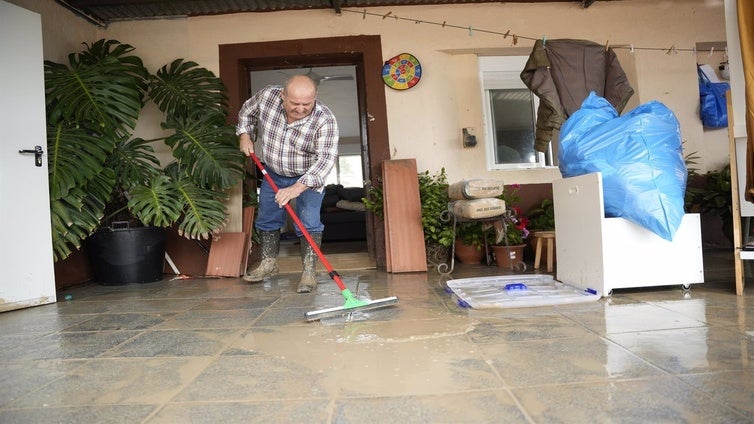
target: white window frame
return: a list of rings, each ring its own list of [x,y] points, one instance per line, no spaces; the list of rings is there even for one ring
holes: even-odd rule
[[[490,90],[501,89],[528,89],[519,76],[528,60],[528,56],[480,56],[478,60],[482,105],[486,144],[486,161],[488,170],[540,169],[546,168],[545,153],[537,152],[537,161],[533,163],[514,163],[500,164],[496,163],[495,140],[491,107]],[[533,94],[532,118],[536,124],[536,112],[539,106],[539,98]]]

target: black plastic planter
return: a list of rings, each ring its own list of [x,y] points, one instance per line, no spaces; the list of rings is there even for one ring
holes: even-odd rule
[[[105,285],[120,285],[132,283],[146,283],[161,280],[163,276],[166,236],[165,229],[157,227],[149,227],[131,228],[127,226],[118,228],[114,223],[111,228],[102,229],[97,231],[87,239],[86,248],[95,281]]]

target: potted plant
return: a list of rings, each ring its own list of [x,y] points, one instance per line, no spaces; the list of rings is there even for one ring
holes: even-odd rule
[[[733,242],[733,225],[732,202],[731,174],[730,165],[726,164],[722,169],[710,171],[702,175],[689,174],[690,180],[686,190],[685,205],[686,212],[699,213],[704,217],[716,220],[720,219],[721,231],[729,241]]]
[[[206,238],[223,227],[227,217],[224,191],[238,183],[244,176],[244,158],[238,149],[233,127],[226,123],[226,93],[223,84],[209,71],[192,62],[178,59],[150,75],[139,57],[132,54],[134,47],[114,40],[100,40],[70,55],[68,65],[45,61],[45,76],[50,192],[54,255],[56,261],[63,259],[97,231],[107,232],[117,221],[119,225],[163,228],[175,225],[180,234],[188,238]],[[132,137],[140,114],[147,101],[152,101],[163,114],[162,128],[167,135],[150,141]],[[153,143],[160,141],[168,145],[174,161],[163,168],[154,152]],[[159,259],[160,279],[163,260],[164,252]],[[159,250],[159,241],[154,249],[147,247],[140,250]]]
[[[552,199],[546,198],[541,201],[539,206],[530,210],[527,214],[528,221],[529,219],[528,228],[530,232],[539,231],[552,231],[555,229],[554,206]]]
[[[452,223],[446,219],[449,199],[448,192],[448,183],[445,169],[441,168],[439,172],[432,174],[427,170],[418,174],[421,205],[421,218],[427,254],[429,263],[433,266],[437,263],[443,263],[447,261],[449,248],[454,242]]]
[[[520,188],[520,184],[513,184],[505,189],[499,197],[506,202],[506,211],[497,229],[497,236],[495,242],[492,246],[497,267],[514,269],[520,268],[523,263],[523,253],[525,246],[525,240],[529,235],[529,222],[528,218],[524,217],[518,204],[520,200],[519,192]]]
[[[541,201],[540,205],[530,210],[526,215],[529,220],[528,229],[531,235],[529,243],[530,248],[535,254],[534,267],[538,269],[542,256],[542,252],[545,246],[552,250],[552,256],[548,256],[548,272],[551,268],[551,266],[555,261],[555,232],[554,205],[552,199],[546,198]]]
[[[485,236],[486,238],[489,231],[485,231],[482,221],[463,221],[457,223],[456,227],[455,236],[454,254],[461,263],[472,264],[478,264],[485,258],[486,252]]]

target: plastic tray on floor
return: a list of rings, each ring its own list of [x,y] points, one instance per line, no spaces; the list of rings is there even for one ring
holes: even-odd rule
[[[459,305],[476,309],[501,308],[512,308],[542,306],[569,304],[595,301],[601,298],[600,294],[593,290],[585,290],[572,287],[554,279],[551,275],[535,274],[528,275],[512,275],[456,279],[447,281],[447,285],[459,299]]]

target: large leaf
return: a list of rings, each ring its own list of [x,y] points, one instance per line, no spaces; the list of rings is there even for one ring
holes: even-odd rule
[[[70,69],[62,65],[46,63],[45,70],[46,75],[48,116],[53,121],[62,120],[98,133],[123,133],[134,128],[141,108],[140,93],[134,80],[127,76],[115,74],[109,75],[97,68],[119,68],[120,63],[113,59],[96,66],[77,69]]]
[[[203,114],[198,111],[184,118],[178,117],[171,117],[163,124],[163,128],[175,130],[175,134],[168,137],[165,141],[172,149],[173,155],[181,164],[184,169],[199,186],[210,189],[224,190],[237,184],[244,177],[244,156],[237,147],[237,139],[234,128],[230,125],[225,124],[225,119],[223,115],[218,113]]]
[[[140,186],[136,187],[131,191],[128,206],[132,213],[138,217],[140,221],[146,225],[152,226],[167,227],[173,224],[179,217],[184,206],[185,202],[177,188],[176,184],[167,176],[163,175],[158,175],[153,178],[148,186]]]
[[[227,217],[226,208],[224,201],[228,199],[225,194],[211,190],[207,190],[196,186],[187,175],[181,173],[177,164],[172,164],[166,170],[166,175],[156,176],[149,185],[136,187],[132,190],[128,205],[131,212],[135,215],[146,225],[167,227],[178,221],[178,231],[180,235],[192,239],[205,239],[218,232],[227,224]]]
[[[114,143],[112,137],[102,136],[96,136],[81,128],[65,126],[62,121],[53,126],[47,126],[47,144],[50,197],[52,201],[68,196],[69,189],[85,186],[96,175],[101,172],[107,156],[113,149]]]
[[[193,182],[188,179],[184,179],[179,182],[180,190],[185,202],[185,206],[183,212],[183,219],[180,221],[178,229],[179,234],[187,238],[196,239],[206,239],[218,232],[226,225],[227,219],[226,207],[223,202],[227,197],[222,193],[197,187]]]
[[[79,186],[71,188],[66,196],[62,198],[51,200],[51,215],[53,248],[55,261],[66,258],[71,252],[71,247],[79,249],[84,240],[98,227],[103,216],[106,200],[112,191],[115,179],[113,171],[105,167],[101,172],[89,181],[87,185],[83,187]]]
[[[126,68],[124,72],[134,77],[136,82],[139,87],[142,103],[148,90],[148,81],[150,76],[148,71],[144,66],[142,60],[137,56],[128,54],[135,50],[134,47],[128,44],[122,44],[116,40],[110,40],[102,39],[90,45],[84,43],[87,48],[79,54],[79,59],[82,63],[90,65],[95,65],[110,57],[115,57]]]
[[[117,143],[113,152],[107,160],[107,166],[115,171],[117,184],[125,190],[129,190],[132,186],[148,184],[159,172],[159,161],[154,153],[154,149],[149,142],[140,138],[136,138],[131,140],[122,139]]]
[[[227,105],[227,98],[225,86],[213,73],[205,68],[200,68],[195,62],[176,59],[169,65],[163,66],[150,80],[150,88],[149,95],[161,111],[169,116],[186,115],[192,110],[201,110],[209,112],[213,111],[223,113]]]
[[[48,121],[55,123],[61,120],[68,122],[75,126],[83,127],[97,133],[125,134],[134,129],[142,104],[144,82],[132,62],[123,62],[114,56],[103,57],[96,62],[84,54],[71,54],[69,57],[70,67],[45,60],[45,81]]]

